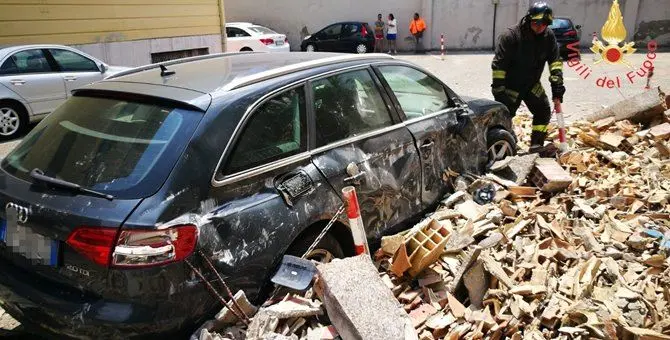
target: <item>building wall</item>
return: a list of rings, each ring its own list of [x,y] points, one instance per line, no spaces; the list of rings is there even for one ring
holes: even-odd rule
[[[146,62],[151,57],[138,57],[139,53],[178,46],[190,48],[204,44],[213,51],[221,51],[221,35],[224,15],[220,0],[14,0],[0,0],[0,44],[24,44],[47,43],[75,45],[106,61],[131,66]],[[140,50],[116,50],[122,47],[140,48]],[[130,54],[129,58],[117,57],[126,52]]]
[[[421,12],[421,0],[298,0],[226,0],[226,21],[230,22],[241,21],[252,22],[269,27],[279,33],[286,34],[293,49],[299,50],[303,38],[307,35],[312,34],[332,23],[343,21],[362,20],[371,24],[375,21],[378,13],[382,13],[386,21],[387,13],[393,13],[398,22],[398,49],[407,49],[410,45],[402,39],[409,36],[409,21],[415,12]]]
[[[495,7],[492,0],[342,0],[338,1],[326,0],[255,0],[226,0],[227,21],[249,21],[268,26],[280,32],[288,35],[293,49],[298,49],[302,37],[315,32],[329,23],[345,20],[366,20],[371,24],[375,19],[377,13],[394,12],[399,22],[398,48],[408,50],[413,46],[408,28],[410,17],[415,12],[420,12],[426,21],[428,28],[426,33],[424,45],[433,49],[440,49],[440,35],[444,33],[447,49],[492,49],[494,44],[493,20]],[[627,40],[632,40],[634,35],[642,30],[639,36],[648,31],[656,34],[658,43],[670,45],[670,0],[619,0],[628,33]],[[556,16],[570,17],[575,24],[582,25],[582,47],[590,46],[593,32],[599,32],[608,15],[613,0],[546,0],[553,8]],[[518,23],[534,0],[498,0],[496,15],[495,38],[508,27]]]

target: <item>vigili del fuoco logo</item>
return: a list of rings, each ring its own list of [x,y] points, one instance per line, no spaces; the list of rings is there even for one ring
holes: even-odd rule
[[[595,85],[602,88],[620,88],[628,84],[634,84],[638,81],[647,81],[653,73],[657,47],[655,40],[650,40],[647,44],[647,52],[646,59],[640,67],[636,69],[626,58],[636,51],[635,42],[624,42],[627,33],[618,0],[614,0],[607,19],[601,30],[601,36],[605,42],[600,41],[594,32],[591,50],[594,54],[594,65],[603,64],[617,65],[622,64],[626,65],[632,70],[623,75],[609,76],[605,75],[595,79]],[[569,51],[567,65],[571,68],[584,80],[592,79],[593,68],[585,64],[580,56],[579,41],[566,45]]]

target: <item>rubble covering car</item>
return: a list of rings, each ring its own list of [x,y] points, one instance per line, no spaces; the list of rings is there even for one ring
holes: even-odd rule
[[[268,295],[268,280],[283,254],[303,252],[342,203],[339,193],[343,185],[357,184],[368,238],[379,242],[380,237],[411,225],[450,189],[442,179],[443,169],[479,173],[489,161],[488,145],[506,145],[505,151],[492,157],[503,157],[515,151],[510,116],[499,103],[483,100],[465,101],[424,69],[386,55],[369,55],[236,53],[192,58],[141,67],[82,89],[30,133],[1,164],[0,195],[3,241],[0,245],[0,292],[3,308],[27,326],[73,337],[132,337],[187,331],[220,308],[191,267],[203,267],[202,251],[234,290],[243,290],[252,301]],[[339,219],[311,256],[340,257],[352,253],[352,238],[345,219]]]

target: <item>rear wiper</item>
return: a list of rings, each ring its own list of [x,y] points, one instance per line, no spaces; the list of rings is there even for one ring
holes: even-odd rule
[[[37,168],[35,168],[30,172],[30,176],[37,181],[53,185],[53,186],[68,189],[76,192],[83,193],[98,197],[104,198],[110,201],[114,199],[114,196],[96,191],[84,188],[77,184],[45,175],[43,171]]]

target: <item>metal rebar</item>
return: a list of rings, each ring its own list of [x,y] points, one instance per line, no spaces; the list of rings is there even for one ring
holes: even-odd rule
[[[248,320],[242,317],[214,288],[199,270],[194,267],[187,259],[185,262],[191,269],[205,284],[216,297],[240,320],[247,326],[249,326]]]
[[[244,316],[245,320],[249,321],[249,318],[241,307],[236,300],[229,287],[209,259],[200,249],[199,252],[200,256],[204,258],[211,271],[215,273],[220,283],[222,284],[235,307],[239,310],[240,313]]]

